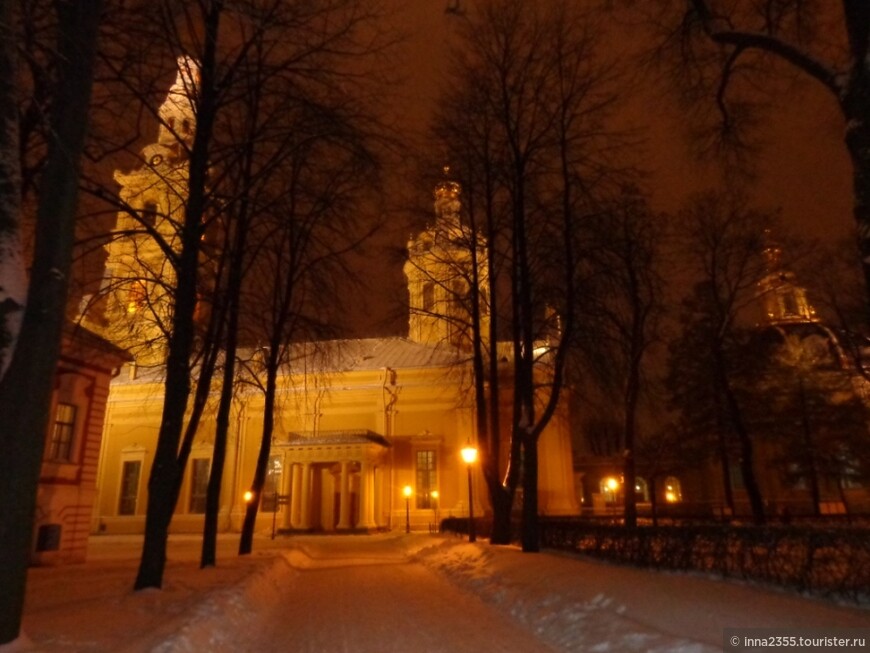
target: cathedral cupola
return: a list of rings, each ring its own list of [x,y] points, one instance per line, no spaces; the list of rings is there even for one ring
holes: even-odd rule
[[[764,313],[764,321],[770,324],[774,324],[818,321],[815,311],[809,303],[806,296],[806,290],[796,282],[795,275],[783,265],[781,248],[771,240],[770,233],[765,233],[767,244],[763,252],[765,263],[765,274],[758,284],[760,297]]]
[[[445,234],[455,234],[461,232],[460,210],[461,206],[461,185],[456,181],[451,179],[449,166],[443,167],[444,179],[436,185],[434,192],[436,223],[436,231]]]

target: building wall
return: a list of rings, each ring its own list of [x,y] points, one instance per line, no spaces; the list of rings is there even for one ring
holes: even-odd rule
[[[405,527],[405,485],[415,488],[407,512],[414,529],[425,529],[439,517],[468,514],[467,470],[460,458],[460,449],[474,437],[472,411],[454,374],[443,368],[396,369],[396,400],[385,389],[383,370],[358,370],[335,376],[316,390],[310,379],[283,380],[272,450],[282,471],[279,483],[281,494],[292,494],[290,435],[295,434],[311,435],[366,429],[385,436],[391,446],[370,454],[376,458],[374,520],[378,527]],[[98,508],[92,527],[95,533],[142,533],[144,526],[148,475],[153,459],[162,407],[162,387],[158,379],[128,379],[122,374],[112,386],[100,468]],[[244,508],[244,494],[251,484],[261,439],[263,422],[263,396],[253,392],[236,398],[228,441],[228,455],[223,477],[220,526],[224,530],[239,530]],[[541,439],[541,507],[544,514],[578,513],[570,471],[571,451],[566,424],[560,416]],[[338,492],[337,468],[319,463],[314,473],[320,475],[311,485],[321,499],[315,524],[331,527],[337,519],[331,497]],[[435,451],[438,500],[418,507],[416,464],[418,451]],[[194,462],[188,464],[171,532],[200,532],[203,516],[190,511]],[[127,501],[128,515],[120,514],[125,463],[141,461],[134,508]],[[214,407],[205,414],[191,458],[210,458],[214,432]],[[258,529],[289,527],[289,507],[282,505],[277,515],[260,510]],[[473,468],[475,512],[480,516],[487,509],[486,490],[478,465]],[[359,500],[359,471],[356,467],[351,493]],[[335,461],[339,464],[343,454],[336,452]]]
[[[87,553],[87,542],[97,492],[96,481],[104,419],[111,376],[124,359],[121,353],[105,343],[94,340],[91,333],[86,336],[64,333],[62,354],[56,372],[44,458],[39,480],[31,562],[38,565],[64,564],[85,561]]]

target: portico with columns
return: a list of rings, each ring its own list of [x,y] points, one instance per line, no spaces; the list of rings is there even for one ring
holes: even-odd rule
[[[385,472],[388,468],[389,443],[381,436],[373,432],[361,430],[328,432],[310,436],[294,434],[287,442],[275,443],[275,453],[284,456],[282,493],[287,497],[287,507],[282,514],[282,531],[371,531],[387,527],[388,521],[383,502]]]

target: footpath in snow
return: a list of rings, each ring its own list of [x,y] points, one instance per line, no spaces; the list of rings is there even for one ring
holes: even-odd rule
[[[722,650],[724,628],[870,628],[870,611],[698,575],[646,571],[551,553],[523,554],[513,547],[496,547],[442,536],[384,534],[369,536],[300,536],[256,540],[254,556],[236,557],[237,536],[221,536],[217,569],[198,570],[199,538],[171,537],[164,589],[134,593],[131,589],[141,544],[138,537],[93,537],[89,562],[83,565],[31,569],[24,625],[26,636],[0,651],[91,652],[213,652],[312,651],[454,653],[473,651],[530,653],[536,651],[634,651],[701,652]]]

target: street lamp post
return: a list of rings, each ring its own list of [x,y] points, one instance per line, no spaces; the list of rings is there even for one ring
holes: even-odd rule
[[[476,538],[473,505],[472,470],[471,466],[476,461],[478,452],[476,448],[469,443],[461,451],[462,460],[467,464],[468,490],[469,514],[469,542],[475,542]]]
[[[403,487],[403,493],[405,498],[406,510],[406,533],[410,533],[410,528],[409,507],[410,499],[412,492],[412,488],[409,484]]]
[[[439,493],[436,489],[430,492],[430,496],[432,501],[433,516],[435,520],[435,532],[440,532],[439,516],[438,511],[438,505]]]

